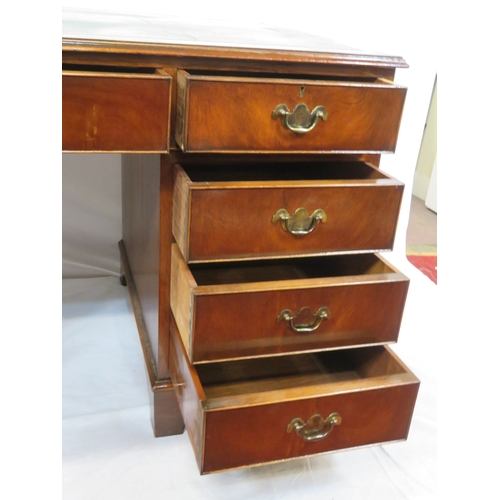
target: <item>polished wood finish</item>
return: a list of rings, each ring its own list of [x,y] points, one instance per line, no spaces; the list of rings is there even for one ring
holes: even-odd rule
[[[195,23],[177,16],[173,18],[155,15],[135,15],[114,12],[112,16],[78,10],[63,9],[63,62],[71,62],[105,64],[112,62],[125,66],[135,65],[153,67],[206,68],[264,72],[268,70],[278,72],[288,71],[315,74],[333,74],[343,72],[347,74],[370,74],[393,73],[395,68],[408,67],[403,58],[392,55],[363,51],[341,44],[334,40],[295,31],[291,32],[266,26],[250,26],[244,21],[238,24],[233,20],[220,27],[220,21],[216,24],[198,19]]]
[[[62,16],[73,28],[63,41],[63,150],[70,152],[129,152],[122,158],[123,212],[122,270],[126,274],[149,379],[154,434],[159,437],[188,431],[202,473],[260,464],[407,438],[419,381],[384,344],[397,341],[409,280],[375,252],[392,249],[403,185],[378,169],[381,154],[395,149],[406,89],[393,83],[396,69],[408,66],[401,57],[365,53],[307,35],[294,39],[278,30],[268,40],[233,28],[221,31],[209,26],[190,27],[160,23],[156,17],[133,19],[119,14],[109,28],[107,16],[72,13]],[[325,106],[329,116],[304,135],[288,130],[270,114],[282,102],[292,111],[297,103]],[[321,207],[328,216],[310,234],[298,237],[288,233],[271,219],[280,207],[291,213],[302,207],[310,213]],[[286,428],[294,418],[306,420],[318,413],[324,418],[337,411],[343,419],[326,437],[309,443]],[[284,309],[300,314],[298,321],[309,325],[312,314],[325,305],[331,312],[313,332],[295,332],[290,321],[277,321]],[[130,39],[115,38],[124,25],[133,30]],[[250,43],[231,44],[239,37]],[[225,43],[209,43],[229,36]],[[261,39],[263,47],[251,45]]]
[[[246,152],[250,153],[271,152],[361,152],[368,153],[393,152],[395,148],[403,106],[407,90],[382,79],[371,82],[341,81],[325,81],[305,79],[275,79],[192,74],[180,70],[177,75],[178,90],[176,140],[184,152]],[[298,103],[305,103],[310,111],[321,104],[328,111],[328,121],[320,120],[316,127],[308,133],[298,134],[285,128],[279,119],[273,120],[271,116],[274,109],[280,104],[286,104],[292,111]]]
[[[170,87],[171,77],[161,69],[152,74],[134,73],[131,69],[128,73],[98,72],[94,67],[92,71],[63,71],[62,82],[62,151],[85,152],[168,151],[169,141]]]
[[[157,377],[164,378],[166,374],[166,364],[160,362],[159,351],[159,323],[158,319],[159,299],[160,240],[159,230],[160,224],[160,179],[161,155],[130,155],[122,155],[122,232],[123,246],[127,253],[129,264],[134,280],[141,309],[155,364],[157,365],[160,373]]]
[[[157,382],[153,387],[151,395],[151,419],[154,435],[157,438],[166,436],[182,434],[185,428],[184,422],[177,400],[173,385],[170,379],[164,382]]]
[[[159,283],[159,291],[158,302],[153,306],[157,308],[158,316],[158,339],[159,361],[159,375],[161,379],[170,377],[168,368],[169,352],[169,336],[171,280],[170,272],[171,268],[171,246],[173,241],[172,232],[172,200],[173,180],[172,171],[174,159],[172,155],[161,155],[160,178],[159,221],[159,225],[155,227],[155,233],[159,240],[159,269],[156,277]],[[148,191],[143,194],[148,197]]]
[[[145,321],[142,309],[127,253],[123,240],[119,242],[121,269],[123,274],[121,280],[127,285],[137,325],[140,341],[144,356],[146,369],[149,381],[149,394],[151,402],[151,417],[154,435],[158,437],[182,433],[184,429],[184,422],[177,404],[172,382],[169,380],[161,382],[158,378],[158,374],[157,363],[154,356]]]
[[[203,447],[201,432],[202,432],[203,419],[201,411],[201,402],[204,398],[204,392],[202,387],[196,374],[195,368],[189,363],[183,354],[183,346],[176,329],[174,320],[171,316],[170,329],[170,337],[169,364],[172,378],[172,382],[179,406],[184,422],[186,430],[196,455],[198,463],[200,462],[200,457]]]
[[[172,252],[172,281],[175,285],[172,289],[171,308],[178,325],[190,361],[194,363],[218,360],[352,346],[392,342],[397,340],[409,282],[405,276],[372,254],[301,259],[278,260],[216,265],[186,265],[176,245]],[[291,310],[293,315],[306,306],[314,312],[325,305],[331,312],[331,318],[323,321],[317,330],[309,333],[297,333],[284,321],[278,323],[277,318],[283,310]],[[303,322],[310,325],[313,321],[306,317]]]
[[[174,155],[129,155],[122,155],[122,223],[123,245],[127,252],[133,276],[136,284],[145,325],[158,371],[156,379],[164,381],[169,378],[168,363],[170,299],[170,249],[172,242],[172,169],[175,159]]]
[[[359,162],[295,162],[290,160],[281,164],[257,163],[241,167],[238,163],[223,165],[176,166],[175,173],[173,217],[173,233],[186,262],[202,262],[218,260],[235,260],[337,253],[371,252],[392,249],[404,184],[365,163]],[[272,223],[272,217],[282,207],[292,215],[299,207],[305,207],[311,215],[318,207],[325,211],[327,218],[326,223],[321,223],[309,234],[298,237],[284,230],[280,223]]]
[[[120,266],[122,274],[120,279],[125,283],[128,288],[130,298],[137,326],[140,341],[145,361],[146,368],[151,388],[153,387],[158,379],[157,370],[157,365],[149,337],[147,331],[145,320],[139,298],[139,296],[130,265],[126,249],[122,239],[119,243],[120,259]]]
[[[194,367],[189,363],[174,321],[172,322],[171,351],[172,378],[186,425],[202,474],[246,466],[312,455],[324,452],[404,439],[407,435],[419,386],[418,380],[387,347],[382,346],[329,353],[289,356],[282,358],[261,358],[244,362],[218,363]],[[294,432],[287,432],[287,426],[295,418],[307,419],[318,413],[324,417],[336,411],[343,417],[341,425],[335,426],[329,435],[317,441],[306,442]]]
[[[69,36],[64,37],[62,45],[63,62],[70,61],[82,61],[82,55],[94,62],[105,56],[107,60],[119,61],[124,66],[134,63],[136,59],[149,60],[155,65],[161,67],[154,58],[158,57],[180,62],[178,66],[191,68],[194,62],[201,65],[222,69],[222,65],[230,64],[230,68],[245,71],[248,67],[245,63],[259,63],[271,68],[285,65],[298,71],[303,67],[310,69],[308,65],[317,65],[317,72],[322,67],[327,71],[334,72],[345,67],[360,74],[385,69],[407,68],[408,64],[402,57],[385,54],[368,53],[342,45],[332,39],[320,38],[314,50],[304,50],[305,42],[315,38],[303,33],[294,32],[292,38],[286,30],[276,29],[280,38],[261,48],[255,46],[256,40],[250,40],[250,45],[244,46],[233,44],[184,43],[177,41],[160,41],[155,43],[129,40],[106,39],[98,36],[88,37],[82,36],[78,38]],[[220,40],[221,34],[217,26],[211,26],[216,38]],[[172,27],[178,29],[179,18]],[[299,50],[289,46],[291,40]],[[199,31],[200,25],[194,27],[195,31]],[[232,34],[239,38],[240,32]],[[187,26],[192,30],[194,26]],[[298,39],[303,35],[303,40]]]

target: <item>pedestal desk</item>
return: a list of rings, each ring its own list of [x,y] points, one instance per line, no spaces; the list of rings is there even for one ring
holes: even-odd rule
[[[419,385],[418,380],[386,344],[397,342],[409,281],[379,253],[392,249],[404,185],[378,168],[381,155],[394,152],[407,89],[394,83],[395,70],[407,66],[400,57],[363,53],[319,37],[264,28],[258,30],[186,24],[153,17],[91,16],[75,11],[65,11],[62,49],[63,152],[113,152],[122,154],[123,239],[119,243],[123,284],[129,289],[151,387],[153,434],[160,437],[188,431],[201,474],[403,439],[407,437]]]

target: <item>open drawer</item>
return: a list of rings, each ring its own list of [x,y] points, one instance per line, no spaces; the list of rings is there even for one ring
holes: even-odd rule
[[[176,165],[174,174],[173,233],[186,262],[199,262],[219,260],[237,260],[335,253],[375,252],[392,249],[404,186],[402,183],[367,163],[354,161],[264,162],[240,165],[236,161],[225,163]]]
[[[132,68],[104,68],[100,70],[96,67],[65,70],[63,66],[62,81],[62,150],[69,152],[169,152],[169,138],[171,77],[163,70],[144,70]]]
[[[388,347],[382,346],[327,352],[266,358],[193,366],[188,361],[174,321],[171,326],[170,367],[172,380],[186,428],[193,446],[201,474],[313,455],[338,450],[407,439],[408,433],[419,386],[418,380]]]
[[[275,77],[229,76],[215,73],[178,71],[177,76],[178,93],[176,127],[176,141],[184,152],[246,152],[250,153],[269,152],[361,152],[376,153],[391,152],[395,150],[406,90],[390,81],[382,79],[313,79],[309,77]]]
[[[178,247],[175,243],[172,247],[171,308],[178,325],[189,359],[193,363],[296,352],[395,342],[398,336],[409,283],[406,277],[377,254],[367,254],[229,263],[197,264],[187,265],[181,255]]]

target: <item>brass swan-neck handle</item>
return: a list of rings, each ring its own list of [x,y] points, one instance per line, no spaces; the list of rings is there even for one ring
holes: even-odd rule
[[[284,230],[296,236],[303,236],[312,232],[320,221],[324,224],[327,220],[326,213],[321,209],[316,209],[310,216],[306,209],[301,207],[297,209],[293,215],[290,215],[286,209],[282,208],[275,213],[272,218],[272,223],[275,224],[280,221]]]
[[[286,104],[279,104],[273,111],[271,116],[273,120],[280,118],[283,126],[287,129],[295,133],[300,134],[308,133],[314,129],[321,118],[325,122],[329,116],[324,106],[317,106],[310,112],[305,104],[299,103],[292,112],[289,109]]]

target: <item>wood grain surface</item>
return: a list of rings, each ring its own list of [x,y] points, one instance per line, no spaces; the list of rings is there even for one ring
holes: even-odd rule
[[[295,80],[192,75],[184,71],[178,71],[177,78],[179,87],[184,89],[184,106],[178,105],[178,120],[184,123],[183,129],[176,134],[176,140],[184,152],[285,152],[363,152],[368,153],[391,152],[395,150],[403,106],[407,89],[383,81],[371,83],[344,81]],[[328,114],[327,122],[320,120],[314,129],[307,133],[298,134],[285,128],[279,119],[273,120],[271,116],[274,109],[281,104],[286,104],[292,112],[298,103],[306,104],[310,112],[317,106],[324,106]]]
[[[323,453],[336,450],[406,439],[420,382],[388,348],[382,346],[331,353],[312,355],[287,356],[281,359],[262,359],[205,365],[195,368],[188,361],[174,321],[172,327],[172,360],[174,385],[197,459],[201,474]],[[306,441],[294,431],[287,432],[288,425],[295,417],[306,421],[312,416],[318,414],[325,418],[335,411],[343,418],[341,424],[334,426],[329,434],[319,440]]]
[[[235,260],[335,253],[371,252],[392,249],[404,185],[364,163],[295,163],[291,162],[278,165],[251,165],[244,169],[237,164],[184,169],[178,164],[175,172],[173,221],[174,236],[187,262],[200,262],[218,260]],[[297,236],[285,230],[280,222],[272,223],[273,216],[282,208],[292,216],[298,208],[305,208],[310,216],[316,209],[323,209],[327,219],[321,222],[307,235]]]
[[[162,70],[153,74],[115,73],[88,71],[63,71],[62,84],[62,151],[101,152],[151,151],[167,152],[169,144],[170,104],[170,93],[171,77]]]
[[[406,277],[371,254],[362,255],[224,264],[187,266],[175,244],[172,251],[172,279],[178,291],[172,295],[171,306],[187,350],[190,361],[194,363],[226,359],[345,347],[353,345],[365,345],[397,341],[409,283]],[[331,311],[331,318],[324,320],[314,332],[298,334],[287,321],[278,322],[278,317],[283,310],[290,310],[294,315],[307,306],[313,313],[326,306]],[[311,325],[315,320],[308,317],[303,321]],[[300,316],[296,323],[302,321]]]

